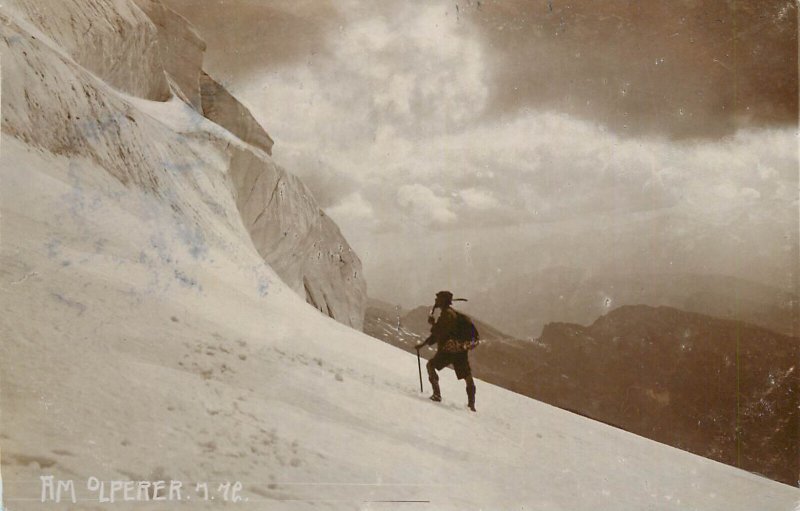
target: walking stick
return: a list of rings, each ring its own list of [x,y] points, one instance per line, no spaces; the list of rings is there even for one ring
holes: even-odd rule
[[[419,349],[416,350],[417,353],[418,365],[419,374],[420,386],[420,393],[424,392],[422,378],[421,369],[421,365]]]

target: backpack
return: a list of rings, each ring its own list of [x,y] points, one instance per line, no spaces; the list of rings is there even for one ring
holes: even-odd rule
[[[451,340],[446,343],[445,349],[449,352],[465,352],[473,349],[478,346],[480,338],[478,331],[470,317],[454,309],[452,309],[456,314],[455,331]]]

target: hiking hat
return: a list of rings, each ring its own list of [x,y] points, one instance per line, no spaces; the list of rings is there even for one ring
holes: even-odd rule
[[[451,292],[447,291],[440,291],[436,293],[436,300],[437,302],[441,302],[447,304],[451,304],[453,300],[453,295]]]

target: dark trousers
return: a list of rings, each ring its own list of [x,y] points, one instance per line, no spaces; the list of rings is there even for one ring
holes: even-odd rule
[[[475,393],[476,389],[469,365],[467,353],[446,353],[439,350],[434,357],[427,362],[426,366],[430,382],[435,396],[440,396],[440,389],[438,384],[439,378],[437,371],[442,369],[448,365],[453,364],[458,379],[464,379],[466,384],[466,390],[470,405],[474,405]]]

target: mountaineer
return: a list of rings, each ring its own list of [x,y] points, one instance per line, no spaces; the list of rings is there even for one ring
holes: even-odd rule
[[[437,351],[434,357],[428,361],[426,365],[430,383],[433,389],[433,395],[429,398],[437,403],[442,400],[439,384],[438,371],[451,364],[455,370],[457,378],[465,380],[468,400],[468,408],[475,413],[475,397],[476,389],[469,364],[468,351],[477,346],[479,338],[477,330],[469,317],[451,307],[453,300],[453,294],[448,291],[441,291],[436,294],[435,302],[428,319],[431,326],[431,335],[423,342],[414,346],[418,353],[423,346],[437,344]],[[434,320],[434,313],[437,308],[441,311],[438,320]]]

